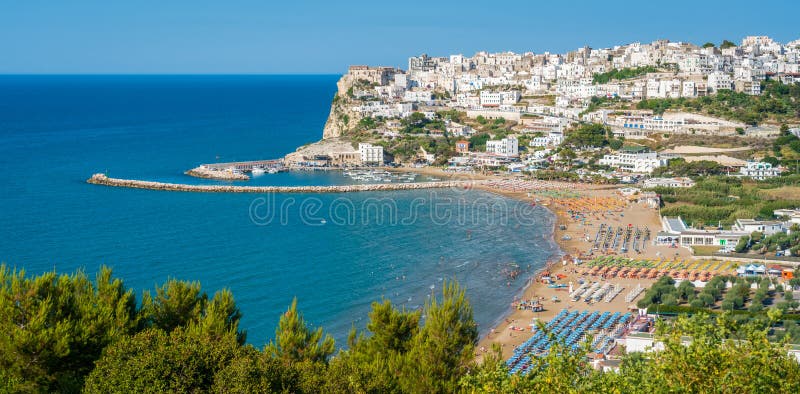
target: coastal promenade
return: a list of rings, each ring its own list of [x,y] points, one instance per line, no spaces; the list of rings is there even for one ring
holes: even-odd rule
[[[409,183],[367,184],[319,186],[244,186],[222,185],[199,185],[168,183],[148,181],[110,178],[103,174],[94,174],[86,183],[108,186],[169,191],[223,193],[334,193],[376,191],[409,190],[440,188],[470,188],[475,185],[476,181],[452,181]]]

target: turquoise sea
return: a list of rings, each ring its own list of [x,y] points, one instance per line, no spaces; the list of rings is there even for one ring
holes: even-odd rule
[[[351,325],[363,328],[371,302],[385,298],[408,308],[418,308],[451,277],[465,285],[482,332],[503,316],[528,274],[513,280],[506,275],[513,263],[531,273],[559,251],[552,239],[553,216],[546,210],[483,192],[454,190],[308,195],[199,194],[108,188],[84,183],[96,171],[116,177],[177,182],[202,182],[182,174],[185,170],[206,162],[276,158],[320,137],[338,75],[317,76],[0,76],[0,261],[33,274],[51,270],[68,273],[81,268],[92,275],[103,264],[111,266],[138,295],[170,278],[200,281],[208,294],[224,287],[231,288],[244,315],[242,325],[248,332],[248,341],[259,346],[271,340],[279,316],[295,296],[308,321],[331,332],[341,346]],[[349,182],[340,173],[266,174],[250,184],[317,185]]]

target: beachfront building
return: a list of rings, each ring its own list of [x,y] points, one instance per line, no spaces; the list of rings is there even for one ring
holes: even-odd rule
[[[606,165],[622,171],[636,173],[650,173],[656,168],[667,165],[668,159],[655,152],[650,152],[645,149],[637,147],[624,147],[623,150],[613,154],[607,154],[597,162],[601,165]]]
[[[493,153],[475,152],[470,152],[469,157],[468,164],[472,166],[494,168],[506,165],[512,161],[511,156],[498,155]]]
[[[666,187],[675,188],[689,188],[695,185],[694,181],[687,177],[683,177],[665,178],[657,177],[655,178],[651,178],[644,180],[643,185],[644,188]]]
[[[511,136],[498,140],[491,140],[486,142],[486,152],[509,157],[512,156],[518,156],[519,150],[518,139],[512,136]]]
[[[738,175],[744,177],[748,177],[757,180],[763,180],[769,178],[780,176],[781,172],[779,168],[773,167],[772,164],[763,162],[748,162],[745,166],[741,168]]]
[[[330,153],[330,161],[331,165],[336,166],[342,167],[351,166],[356,166],[361,164],[361,157],[359,151],[338,151]]]
[[[363,164],[384,164],[384,154],[382,146],[374,145],[367,143],[359,143],[359,152],[362,165]]]
[[[662,231],[657,234],[656,239],[656,244],[688,247],[695,246],[735,246],[742,237],[749,236],[750,232],[739,231],[735,229],[730,230],[712,229],[714,230],[697,229],[688,227],[681,217],[665,217],[661,217],[662,227]]]

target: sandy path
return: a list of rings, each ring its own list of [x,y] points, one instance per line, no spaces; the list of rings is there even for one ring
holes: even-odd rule
[[[753,149],[748,147],[726,148],[717,148],[697,146],[677,146],[674,148],[665,150],[661,153],[684,154],[707,154],[722,153],[731,152],[746,151]]]

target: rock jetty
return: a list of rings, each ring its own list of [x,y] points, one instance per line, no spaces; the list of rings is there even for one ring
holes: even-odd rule
[[[193,169],[186,171],[185,174],[191,176],[200,178],[224,180],[248,180],[250,179],[248,175],[234,172],[229,170],[215,170],[204,166],[200,166]]]
[[[451,181],[411,183],[367,184],[323,186],[244,186],[222,185],[200,185],[180,184],[111,178],[99,173],[88,179],[86,183],[109,186],[169,191],[194,192],[229,193],[331,193],[376,191],[409,190],[437,188],[470,188],[474,185],[474,181]]]

